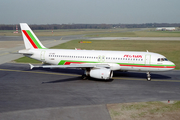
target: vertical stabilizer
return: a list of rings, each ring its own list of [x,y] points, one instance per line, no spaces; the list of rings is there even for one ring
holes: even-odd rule
[[[25,46],[26,49],[45,49],[45,48],[41,43],[34,33],[26,23],[20,23],[20,25],[22,33]]]

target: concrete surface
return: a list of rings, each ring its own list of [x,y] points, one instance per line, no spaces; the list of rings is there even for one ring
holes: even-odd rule
[[[12,112],[0,113],[0,119],[3,120],[13,120],[11,119],[18,120],[109,120],[111,119],[109,115],[108,111],[106,107],[106,105],[90,105],[92,106],[87,106],[63,107],[52,108],[38,109],[29,110],[17,111]]]
[[[87,38],[90,40],[167,40],[180,41],[180,37],[99,37],[95,38]]]

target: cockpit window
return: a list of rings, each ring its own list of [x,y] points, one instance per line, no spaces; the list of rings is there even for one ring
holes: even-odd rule
[[[164,61],[168,61],[168,59],[166,58],[164,58]]]
[[[168,59],[166,58],[158,58],[157,61],[160,62],[164,61],[168,61]]]

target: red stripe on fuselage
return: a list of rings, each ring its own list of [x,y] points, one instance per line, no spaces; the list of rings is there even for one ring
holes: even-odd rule
[[[38,48],[31,38],[25,30],[22,30],[25,35],[28,39],[32,46],[36,49],[38,49]]]
[[[71,63],[78,64],[83,64],[83,62],[65,62],[64,65],[70,65]]]
[[[143,67],[156,68],[175,68],[175,66],[148,66],[136,65],[121,65],[120,63],[120,66],[135,67]]]

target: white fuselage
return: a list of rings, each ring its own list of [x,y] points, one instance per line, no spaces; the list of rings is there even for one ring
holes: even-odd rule
[[[103,64],[105,63],[109,65],[111,70],[134,71],[144,71],[148,72],[155,71],[164,71],[171,70],[175,68],[175,66],[173,62],[167,60],[164,56],[156,53],[148,52],[136,52],[130,51],[132,52],[124,51],[116,51],[86,50],[82,50],[62,49],[33,49],[28,51],[33,53],[33,55],[32,56],[28,56],[30,57],[37,60],[48,63],[54,65],[61,65],[80,64],[92,64],[94,63],[99,64]]]
[[[162,55],[156,53],[146,52],[140,52],[130,51],[132,52],[124,51],[111,51],[89,50],[79,50],[57,49],[48,49],[41,44],[41,43],[34,33],[26,23],[20,23],[21,28],[24,42],[25,46],[25,50],[19,50],[19,53],[34,59],[41,61],[45,63],[48,63],[52,65],[50,65],[32,66],[34,65],[30,64],[30,68],[32,69],[36,67],[37,68],[41,67],[42,68],[80,68],[84,70],[85,70],[85,72],[82,76],[83,79],[88,79],[86,78],[90,77],[98,79],[112,79],[114,70],[129,71],[146,71],[147,73],[147,81],[151,80],[150,73],[152,71],[165,71],[174,69],[175,67],[174,63],[173,63],[169,61]]]

